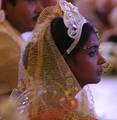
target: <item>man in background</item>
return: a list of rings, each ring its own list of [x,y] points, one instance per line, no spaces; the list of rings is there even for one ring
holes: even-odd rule
[[[4,10],[6,19],[4,19],[4,21],[0,22],[0,96],[9,95],[11,92],[13,88],[17,87],[18,71],[18,66],[19,62],[20,54],[21,49],[24,47],[25,42],[24,38],[22,38],[21,34],[28,31],[32,31],[36,23],[37,19],[39,15],[45,7],[49,6],[54,5],[56,4],[56,0],[0,0],[1,3],[2,1],[2,9]]]

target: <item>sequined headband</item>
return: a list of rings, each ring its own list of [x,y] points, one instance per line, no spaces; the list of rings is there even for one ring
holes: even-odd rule
[[[61,8],[64,13],[63,17],[64,23],[65,25],[68,29],[67,33],[69,37],[75,39],[74,41],[66,51],[67,54],[71,54],[70,53],[76,46],[80,39],[81,34],[82,32],[82,28],[84,23],[87,23],[87,21],[80,13],[78,7],[75,6],[69,2],[68,2],[65,0],[59,0],[59,4]]]

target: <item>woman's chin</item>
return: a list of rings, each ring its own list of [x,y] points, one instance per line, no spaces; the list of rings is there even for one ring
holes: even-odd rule
[[[102,75],[101,75],[97,77],[96,82],[97,83],[99,83],[101,80]]]
[[[89,84],[96,84],[100,82],[101,80],[101,76],[96,77],[94,80],[91,80],[93,81]]]

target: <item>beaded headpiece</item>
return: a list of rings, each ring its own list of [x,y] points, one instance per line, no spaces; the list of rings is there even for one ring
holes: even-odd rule
[[[68,2],[65,0],[60,0],[59,3],[60,6],[63,12],[64,12],[63,17],[64,22],[65,26],[69,29],[68,30],[67,32],[69,37],[75,39],[74,41],[67,50],[66,53],[69,54],[70,54],[70,53],[75,47],[79,41],[81,35],[83,24],[87,22],[87,21],[80,13],[78,7],[75,6],[69,2]]]

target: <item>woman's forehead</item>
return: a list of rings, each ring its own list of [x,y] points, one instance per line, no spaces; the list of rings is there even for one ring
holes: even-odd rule
[[[99,38],[95,32],[93,32],[90,36],[88,41],[86,43],[85,47],[89,47],[88,48],[95,46],[99,46],[100,45],[100,41]]]

